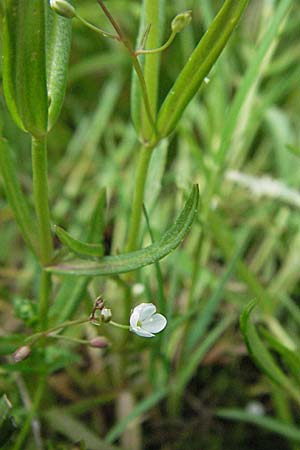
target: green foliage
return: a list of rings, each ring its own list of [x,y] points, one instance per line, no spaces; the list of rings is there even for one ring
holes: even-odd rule
[[[197,210],[199,195],[198,187],[195,185],[186,202],[185,206],[172,227],[155,243],[143,249],[121,255],[103,257],[99,262],[86,262],[79,260],[72,260],[64,262],[60,262],[54,266],[50,266],[46,269],[50,272],[61,274],[84,275],[89,276],[108,275],[112,275],[129,272],[154,263],[167,255],[177,247],[182,241],[190,228]],[[77,247],[83,243],[77,244]]]
[[[21,0],[15,1],[7,0],[4,22],[3,41],[3,76],[4,90],[8,107],[16,123],[22,128],[38,138],[42,137],[47,132],[48,105],[46,81],[46,60],[45,37],[46,15],[46,2],[42,0],[34,0],[28,4]]]
[[[44,447],[48,450],[111,449],[133,450],[160,448],[199,450],[248,450],[299,449],[300,357],[299,257],[300,251],[299,205],[299,38],[300,6],[291,0],[234,1],[152,0],[77,0],[75,9],[81,20],[60,17],[48,8],[48,1],[18,2],[0,0],[0,18],[5,17],[5,27],[0,29],[1,72],[5,97],[0,99],[0,238],[0,392],[6,392],[14,409],[0,399],[1,413],[9,426],[11,414],[19,427],[4,448],[23,450]],[[127,331],[132,308],[144,302],[153,303],[168,319],[167,328],[149,340]],[[171,38],[172,19],[185,10],[190,24]],[[98,322],[103,306],[112,310],[112,323]],[[16,364],[13,353],[30,347],[30,356]],[[109,343],[105,348],[92,348],[95,338]],[[37,59],[30,66],[28,53],[36,52]]]
[[[12,417],[10,416],[10,412],[12,407],[6,395],[2,395],[0,399],[0,444],[1,448],[8,448],[4,446],[9,442],[9,441],[11,437],[16,430],[16,426],[14,422]]]

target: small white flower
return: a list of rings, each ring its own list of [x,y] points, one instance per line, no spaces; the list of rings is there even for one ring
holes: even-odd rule
[[[154,304],[150,303],[142,303],[135,307],[132,312],[130,318],[130,330],[136,334],[143,337],[153,337],[156,335],[153,333],[157,333],[161,331],[165,328],[167,324],[167,320],[162,314],[156,313],[156,308]]]

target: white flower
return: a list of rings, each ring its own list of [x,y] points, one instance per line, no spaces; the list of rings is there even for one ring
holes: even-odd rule
[[[167,320],[162,314],[156,313],[156,308],[154,304],[150,303],[142,303],[135,307],[132,312],[130,318],[130,330],[136,334],[143,337],[154,337],[155,333],[162,331],[167,325]]]

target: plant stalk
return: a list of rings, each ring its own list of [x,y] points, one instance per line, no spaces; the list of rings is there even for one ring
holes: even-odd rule
[[[128,240],[127,242],[126,251],[129,252],[136,250],[137,248],[139,232],[143,208],[144,195],[146,182],[148,169],[152,152],[152,150],[143,146],[139,154],[139,158],[138,162],[134,193],[133,198],[132,209],[129,226]]]
[[[50,217],[48,201],[47,161],[47,156],[46,137],[39,139],[32,137],[32,164],[33,186],[33,192],[35,209],[37,218],[38,234],[40,249],[40,261],[42,265],[49,263],[53,254],[53,243],[51,234]]]

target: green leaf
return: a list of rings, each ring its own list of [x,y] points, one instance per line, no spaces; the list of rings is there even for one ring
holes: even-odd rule
[[[274,418],[266,416],[260,416],[249,413],[241,409],[232,409],[222,408],[217,410],[216,415],[221,418],[225,419],[232,420],[239,422],[243,422],[259,426],[260,427],[273,433],[276,433],[288,439],[293,440],[296,442],[300,442],[300,430],[293,425],[284,423]]]
[[[10,417],[10,412],[12,407],[6,395],[3,395],[0,399],[0,448],[6,444],[15,431],[16,430],[16,426],[11,416]]]
[[[67,437],[72,442],[84,441],[86,447],[90,450],[117,450],[116,446],[112,446],[100,438],[98,436],[95,432],[89,429],[82,421],[78,420],[69,414],[65,412],[61,412],[59,408],[54,408],[49,411],[45,412],[44,415],[45,419],[51,427],[54,430]]]
[[[103,256],[104,248],[102,244],[90,244],[74,238],[67,232],[61,227],[55,226],[54,230],[56,234],[59,239],[68,249],[77,254],[81,256],[91,257],[93,258]]]
[[[46,51],[45,46],[46,4],[45,0],[32,0],[28,2],[21,0],[7,0],[4,20],[3,41],[3,85],[6,101],[11,114],[17,124],[20,128],[29,132],[36,138],[40,138],[46,134],[47,129],[48,106],[46,76]]]
[[[126,417],[115,424],[110,430],[106,436],[105,442],[111,443],[115,441],[127,428],[131,423],[150,409],[152,408],[164,398],[168,392],[169,387],[164,387],[152,393],[135,406],[135,407]]]
[[[45,269],[49,271],[58,274],[89,275],[90,276],[110,275],[129,272],[154,263],[158,261],[164,257],[177,247],[181,243],[188,231],[193,221],[197,208],[199,196],[198,186],[195,185],[182,211],[178,217],[174,225],[164,234],[162,238],[155,243],[145,248],[130,253],[113,256],[106,256],[97,262],[92,262],[77,260],[64,261],[54,266],[50,266]]]
[[[286,147],[291,153],[298,157],[300,157],[300,148],[298,145],[298,147],[294,145],[290,144],[287,144]]]
[[[227,0],[213,21],[209,28],[192,54],[168,94],[159,112],[157,126],[159,136],[163,137],[167,136],[172,132],[183,113],[186,107],[199,89],[203,81],[218,58],[227,43],[237,24],[247,4],[248,0]]]
[[[24,240],[33,253],[37,256],[38,252],[36,242],[36,226],[26,198],[22,190],[18,179],[15,162],[13,157],[13,153],[9,145],[4,139],[0,137],[0,171],[3,178],[5,191],[9,204],[13,211]]]
[[[295,380],[297,381],[299,380],[300,366],[300,357],[299,352],[290,349],[276,338],[270,332],[264,328],[262,328],[261,333],[268,343],[270,347],[280,355],[282,359],[286,364],[290,371],[294,376]]]
[[[55,14],[48,6],[47,11],[47,86],[49,103],[48,131],[51,130],[59,115],[64,99],[67,81],[68,64],[71,44],[71,39],[72,21],[57,14]]]
[[[252,312],[256,305],[256,301],[251,301],[244,309],[241,315],[240,322],[240,327],[249,352],[255,363],[261,369],[266,376],[276,384],[285,389],[296,401],[300,403],[300,393],[292,383],[292,382],[276,363],[273,357],[260,338],[251,319]]]
[[[20,334],[12,334],[8,336],[1,336],[0,339],[0,355],[7,355],[11,354],[15,351],[23,344],[25,337],[24,335]]]

